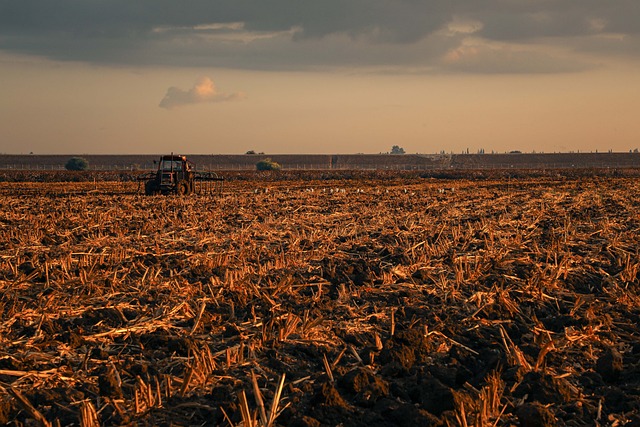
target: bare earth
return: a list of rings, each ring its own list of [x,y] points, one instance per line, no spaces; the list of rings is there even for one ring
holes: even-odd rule
[[[0,182],[0,422],[18,425],[240,425],[343,426],[424,425],[523,426],[640,425],[640,196],[638,179],[612,176],[530,177],[476,181],[385,177],[360,179],[234,180],[220,196],[143,196],[136,193],[136,183],[74,183]]]

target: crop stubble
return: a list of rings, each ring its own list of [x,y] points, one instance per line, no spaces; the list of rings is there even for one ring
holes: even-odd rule
[[[628,178],[584,178],[576,179],[520,179],[516,181],[361,180],[261,182],[249,180],[230,183],[222,196],[148,197],[135,194],[135,184],[87,183],[5,183],[0,185],[0,421],[24,425],[114,425],[131,423],[146,425],[410,425],[617,425],[640,421],[639,266],[639,183]]]

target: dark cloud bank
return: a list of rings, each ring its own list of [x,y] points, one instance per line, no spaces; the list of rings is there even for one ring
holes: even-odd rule
[[[551,45],[571,54],[639,56],[640,2],[636,0],[619,0],[608,2],[597,0],[428,0],[424,1],[408,0],[288,0],[180,0],[99,0],[89,1],[67,0],[0,0],[0,49],[8,52],[41,56],[57,60],[76,60],[101,64],[125,65],[225,67],[270,70],[292,70],[343,67],[372,67],[421,71],[520,72],[554,72],[581,69],[586,65],[578,59],[567,60],[557,53],[537,56],[529,46],[541,43]]]

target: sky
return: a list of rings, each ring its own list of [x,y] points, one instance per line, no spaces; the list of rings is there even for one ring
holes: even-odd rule
[[[517,150],[525,152],[627,152],[640,146],[640,0],[63,0],[0,0],[0,154],[153,154],[171,152],[198,154],[241,154],[246,152],[339,154],[388,152],[396,144],[409,153],[503,152]]]

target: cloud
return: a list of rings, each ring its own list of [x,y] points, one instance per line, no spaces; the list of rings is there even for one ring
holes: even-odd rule
[[[386,67],[414,69],[437,67],[442,55],[434,41],[440,42],[449,50],[471,38],[504,43],[524,49],[531,43],[543,43],[551,49],[564,48],[569,62],[583,53],[597,54],[603,63],[611,56],[611,49],[604,44],[589,45],[589,40],[606,40],[607,35],[619,36],[614,45],[615,54],[636,60],[640,59],[640,0],[616,0],[615,5],[601,0],[420,0],[325,0],[321,1],[301,0],[192,0],[187,3],[177,0],[115,0],[94,2],[71,0],[0,0],[0,50],[58,59],[109,65],[214,67],[272,70]]]
[[[532,45],[522,46],[504,43],[490,42],[483,40],[470,40],[450,51],[444,56],[441,65],[444,70],[466,73],[487,74],[540,74],[578,72],[593,68],[593,64],[574,58],[568,60],[564,52],[551,51],[544,47]]]
[[[244,93],[240,92],[229,94],[219,92],[211,78],[207,77],[202,77],[193,87],[188,90],[184,90],[176,87],[170,87],[164,97],[160,102],[159,107],[167,109],[171,109],[182,106],[203,103],[221,102],[237,100],[245,97]]]

